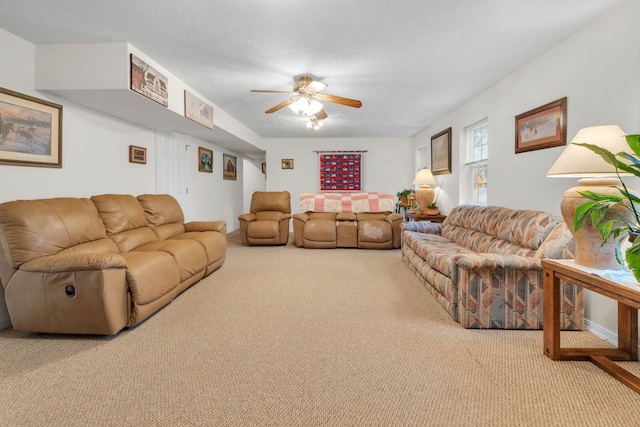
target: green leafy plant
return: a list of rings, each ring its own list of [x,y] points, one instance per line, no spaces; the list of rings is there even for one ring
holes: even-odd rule
[[[405,190],[398,191],[396,195],[399,200],[403,198],[406,199],[408,199],[409,194],[414,192],[414,190],[412,189],[403,189]]]
[[[640,198],[631,192],[621,179],[621,186],[616,188],[620,194],[602,194],[591,191],[579,191],[579,194],[591,200],[580,205],[576,211],[573,225],[575,230],[579,230],[584,224],[586,220],[590,219],[593,226],[598,229],[604,244],[610,239],[615,239],[617,243],[616,257],[619,263],[623,263],[623,256],[620,252],[620,245],[626,238],[640,234],[640,218],[639,214]],[[597,145],[584,143],[574,143],[588,149],[599,155],[604,160],[615,167],[619,179],[621,171],[640,178],[640,135],[626,135],[627,143],[633,153],[620,152],[615,154]],[[635,276],[640,282],[640,239],[634,238],[630,248],[623,255]]]

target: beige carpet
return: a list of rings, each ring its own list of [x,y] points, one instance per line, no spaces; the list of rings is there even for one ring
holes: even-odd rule
[[[465,330],[452,320],[401,261],[400,251],[298,249],[291,242],[285,247],[241,247],[237,232],[230,235],[227,259],[222,268],[178,297],[175,301],[138,327],[111,338],[43,335],[0,330],[0,426],[444,426],[636,426],[640,424],[640,397],[589,362],[553,362],[542,355],[542,332],[536,331]],[[609,346],[587,331],[562,334],[564,346]],[[627,363],[639,374],[637,363]]]

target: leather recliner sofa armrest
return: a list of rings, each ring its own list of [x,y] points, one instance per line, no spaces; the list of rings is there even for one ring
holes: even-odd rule
[[[187,232],[215,231],[217,231],[226,234],[226,221],[192,221],[184,224],[186,233]]]
[[[390,214],[386,217],[386,221],[390,222],[403,221],[404,219],[403,215],[392,213],[394,214]]]
[[[256,215],[252,213],[247,213],[239,216],[238,219],[241,221],[251,222],[256,220]]]

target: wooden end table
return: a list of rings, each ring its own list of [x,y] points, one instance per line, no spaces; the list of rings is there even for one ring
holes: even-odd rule
[[[638,308],[640,308],[640,286],[630,273],[622,279],[611,280],[598,275],[599,270],[576,265],[573,260],[542,260],[543,272],[543,328],[544,354],[553,360],[583,360],[590,361],[636,392],[640,394],[640,379],[612,361],[638,361]],[[560,283],[561,279],[616,300],[618,304],[618,348],[560,348]]]
[[[409,220],[422,221],[429,221],[433,222],[442,223],[447,216],[442,214],[436,215],[431,215],[421,214],[416,211],[409,210],[405,213]]]

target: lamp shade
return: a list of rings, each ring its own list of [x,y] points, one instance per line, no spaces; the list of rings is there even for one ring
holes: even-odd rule
[[[615,154],[629,149],[626,139],[624,131],[619,127],[615,125],[589,127],[581,129],[572,140],[546,174],[549,177],[584,177],[607,176],[616,176],[616,168],[602,159],[599,155],[584,147],[573,144],[576,143],[586,143],[596,145],[606,149]]]
[[[418,174],[415,177],[412,184],[417,185],[438,185],[430,169],[424,168],[419,170]]]

